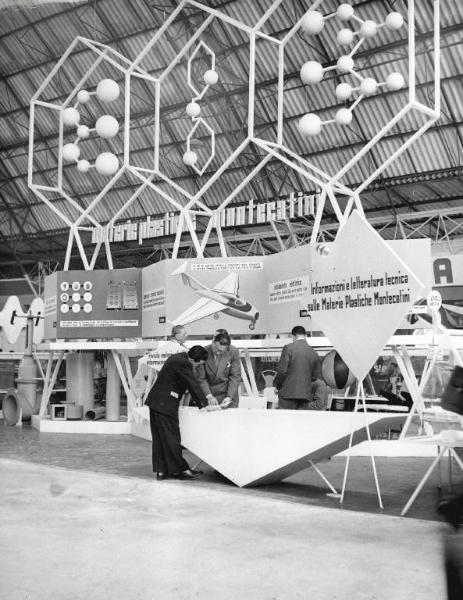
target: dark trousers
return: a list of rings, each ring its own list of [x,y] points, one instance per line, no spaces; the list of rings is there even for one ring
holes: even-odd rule
[[[297,399],[283,398],[279,397],[277,409],[304,410],[309,410],[309,401],[302,399]]]
[[[152,437],[152,456],[153,472],[162,472],[168,474],[175,474],[189,469],[189,464],[183,459],[179,425],[178,414],[172,415],[165,415],[154,411],[150,409],[150,425]]]

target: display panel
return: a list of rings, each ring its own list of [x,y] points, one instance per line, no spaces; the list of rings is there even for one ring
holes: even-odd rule
[[[45,312],[45,339],[64,338],[124,338],[141,336],[141,275],[139,269],[118,269],[116,270],[82,271],[65,271],[56,273],[46,279],[45,286],[46,305]]]

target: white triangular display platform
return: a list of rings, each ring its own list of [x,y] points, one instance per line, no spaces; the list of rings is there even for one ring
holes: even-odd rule
[[[235,409],[213,412],[201,412],[194,408],[183,408],[179,410],[182,445],[224,476],[240,487],[274,483],[310,466],[309,461],[314,463],[328,458],[349,448],[349,435],[354,430],[352,446],[367,439],[366,425],[368,421],[371,437],[393,428],[397,428],[406,421],[403,414],[368,413],[276,410],[245,410]]]

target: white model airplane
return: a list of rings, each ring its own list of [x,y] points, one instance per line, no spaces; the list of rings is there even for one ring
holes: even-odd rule
[[[184,262],[181,266],[171,273],[171,275],[181,275],[183,283],[194,290],[201,298],[175,319],[172,323],[173,325],[190,323],[211,315],[215,318],[219,318],[219,313],[222,312],[233,317],[250,321],[249,329],[254,330],[256,321],[259,317],[259,313],[257,309],[238,295],[239,285],[238,273],[230,273],[213,288],[209,288],[201,283],[191,276],[186,273],[188,263]]]

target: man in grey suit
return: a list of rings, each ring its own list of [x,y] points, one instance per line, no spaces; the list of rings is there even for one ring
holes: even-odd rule
[[[215,335],[211,344],[206,347],[208,356],[204,364],[196,369],[196,373],[201,387],[211,405],[218,404],[224,407],[238,407],[238,390],[241,379],[241,366],[238,349],[231,345],[231,340],[228,333],[220,332]]]
[[[274,385],[278,392],[278,409],[309,409],[309,404],[312,399],[312,380],[320,376],[321,365],[319,356],[307,342],[305,327],[295,326],[292,331],[293,342],[283,347],[276,375],[274,381]]]

